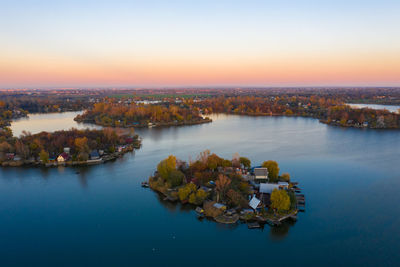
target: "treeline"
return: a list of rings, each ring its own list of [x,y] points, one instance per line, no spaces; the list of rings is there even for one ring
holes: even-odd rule
[[[400,128],[400,114],[394,113],[384,110],[377,110],[365,108],[363,109],[354,109],[347,105],[341,99],[333,99],[322,96],[293,96],[281,95],[283,96],[269,97],[243,96],[210,98],[191,104],[195,107],[201,108],[204,114],[220,113],[261,116],[275,116],[279,115],[290,116],[314,117],[319,119],[325,123],[347,127],[390,128]]]
[[[81,122],[91,122],[105,126],[128,127],[142,127],[151,124],[157,125],[202,123],[206,121],[200,114],[198,108],[190,108],[168,103],[162,105],[158,104],[154,105],[146,105],[133,103],[129,104],[115,103],[111,101],[109,102],[103,102],[94,104],[92,108],[77,116],[74,120]]]
[[[60,154],[66,152],[68,159],[79,161],[84,161],[88,159],[91,151],[104,151],[104,153],[114,153],[120,145],[139,145],[140,143],[137,135],[129,134],[110,128],[106,128],[101,130],[81,130],[73,129],[65,131],[58,131],[50,133],[46,132],[42,132],[37,134],[32,134],[24,132],[19,138],[13,137],[11,133],[6,134],[2,133],[0,137],[0,162],[12,160],[23,160],[40,161],[45,163],[51,160],[55,160]]]
[[[271,116],[276,115],[295,115],[320,117],[324,115],[324,111],[330,106],[337,105],[341,103],[339,100],[335,100],[328,98],[316,96],[307,97],[303,96],[293,96],[281,95],[283,96],[264,97],[248,96],[226,97],[221,97],[206,99],[203,101],[195,103],[195,105],[203,109],[203,113],[222,113],[248,115],[267,115]]]
[[[52,95],[41,96],[19,95],[17,96],[2,96],[0,102],[4,102],[6,106],[5,108],[8,110],[20,109],[30,113],[45,113],[56,112],[75,111],[79,111],[83,109],[87,108],[91,106],[91,104],[88,97],[83,98]]]

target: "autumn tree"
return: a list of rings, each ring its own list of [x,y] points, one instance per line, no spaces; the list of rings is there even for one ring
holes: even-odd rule
[[[185,177],[183,173],[181,171],[177,170],[173,169],[175,170],[171,170],[168,175],[167,182],[169,182],[171,186],[172,187],[176,187],[182,184],[183,181]]]
[[[88,141],[87,137],[78,137],[76,138],[75,139],[74,144],[77,150],[82,153],[88,153],[89,151]]]
[[[277,162],[275,161],[269,160],[264,162],[263,161],[262,167],[269,169],[268,170],[268,176],[270,180],[271,181],[273,182],[277,180],[279,175],[279,170],[280,170]]]
[[[248,158],[244,157],[240,157],[239,160],[241,165],[246,168],[250,168],[251,166],[251,162]]]
[[[216,191],[218,192],[217,197],[217,201],[218,203],[220,198],[223,199],[225,195],[226,191],[227,190],[229,185],[230,185],[231,181],[227,176],[220,174],[218,177],[218,178],[215,183],[216,185]]]
[[[160,162],[157,166],[157,170],[160,176],[165,180],[167,180],[169,176],[170,173],[174,170],[176,170],[176,157],[172,155],[170,155],[165,159]]]
[[[237,152],[233,155],[232,160],[232,166],[235,167],[240,167],[240,157],[238,153]]]
[[[200,189],[196,191],[191,193],[189,197],[189,203],[196,205],[201,205],[207,197],[208,194],[202,189]]]
[[[248,202],[243,196],[243,195],[236,191],[232,189],[229,189],[226,195],[227,195],[228,203],[232,206],[239,206],[244,207],[246,206]]]
[[[283,173],[280,178],[284,181],[289,182],[290,180],[290,174],[288,173]]]
[[[271,200],[271,208],[278,211],[278,212],[287,211],[290,209],[290,198],[286,191],[284,190],[280,190],[274,189],[272,193],[270,198]]]
[[[39,159],[40,157],[41,162],[45,164],[49,162],[49,155],[47,151],[46,153],[46,151],[42,149],[39,154]]]
[[[12,146],[6,141],[4,141],[0,143],[0,152],[5,152],[3,153],[10,152],[12,151]]]
[[[207,164],[208,158],[210,155],[210,150],[207,149],[207,150],[200,152],[199,157],[198,155],[198,160],[202,162],[203,164]]]
[[[184,187],[179,188],[178,192],[178,196],[181,201],[188,199],[191,193],[196,192],[196,190],[197,188],[195,184],[191,183],[189,183],[184,186]]]
[[[18,140],[15,143],[15,147],[16,153],[22,157],[24,159],[28,158],[29,156],[29,149],[22,141]]]
[[[232,166],[232,162],[226,159],[223,159],[222,164],[221,162],[222,167],[231,167]]]
[[[214,153],[209,156],[208,155],[207,162],[207,166],[210,170],[214,170],[221,164],[222,160],[222,159],[215,154]]]

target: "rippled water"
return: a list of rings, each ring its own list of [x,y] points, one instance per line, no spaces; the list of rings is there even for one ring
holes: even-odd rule
[[[399,260],[400,212],[400,131],[387,131],[338,128],[321,124],[316,120],[308,118],[221,116],[213,116],[213,123],[181,127],[141,129],[136,130],[143,138],[143,148],[114,162],[82,169],[64,168],[47,169],[9,168],[0,170],[0,256],[2,264],[51,265],[126,265],[187,266],[228,265],[232,266],[277,264],[284,265],[397,265]],[[289,172],[294,180],[299,181],[307,200],[306,212],[300,214],[297,223],[276,228],[266,227],[261,230],[249,230],[245,224],[226,226],[205,220],[199,221],[191,209],[162,201],[156,193],[139,186],[154,171],[157,163],[171,153],[183,159],[194,157],[205,148],[229,159],[236,152],[249,157],[255,165],[269,159],[278,160],[282,172]]]

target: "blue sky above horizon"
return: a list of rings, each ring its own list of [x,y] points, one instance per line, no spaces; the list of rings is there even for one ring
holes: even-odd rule
[[[136,1],[0,1],[0,88],[19,87],[43,87],[150,86],[354,86],[400,86],[400,1],[300,1]]]

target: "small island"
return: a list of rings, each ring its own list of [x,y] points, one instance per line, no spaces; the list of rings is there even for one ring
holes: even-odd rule
[[[138,128],[143,127],[154,127],[171,126],[190,125],[206,123],[213,121],[209,118],[203,118],[197,108],[191,109],[188,107],[184,108],[180,106],[172,104],[165,105],[153,104],[147,104],[125,103],[101,102],[93,105],[93,108],[85,111],[82,115],[79,115],[74,119],[79,122],[92,123],[103,126],[122,127],[134,127]]]
[[[138,135],[135,135],[133,131],[120,130],[109,128],[105,128],[101,130],[81,130],[73,129],[65,131],[58,131],[50,133],[46,132],[42,132],[37,134],[23,133],[19,138],[13,137],[11,131],[8,127],[6,131],[4,130],[0,132],[0,163],[3,168],[8,166],[15,167],[28,165],[49,167],[56,166],[77,166],[98,164],[115,159],[130,151],[139,148],[141,143]]]
[[[279,225],[285,220],[297,220],[297,212],[305,209],[305,199],[296,182],[291,182],[289,173],[279,174],[279,167],[277,162],[270,160],[263,162],[262,166],[252,167],[249,159],[235,154],[232,160],[222,158],[215,154],[210,154],[210,151],[206,150],[200,154],[196,160],[188,163],[180,160],[172,155],[160,162],[154,175],[150,177],[148,182],[143,182],[142,186],[149,187],[160,194],[166,201],[177,202],[192,206],[199,218],[207,217],[219,223],[232,224],[236,223],[240,220],[247,223],[249,228],[259,228],[267,223],[271,225]]]

